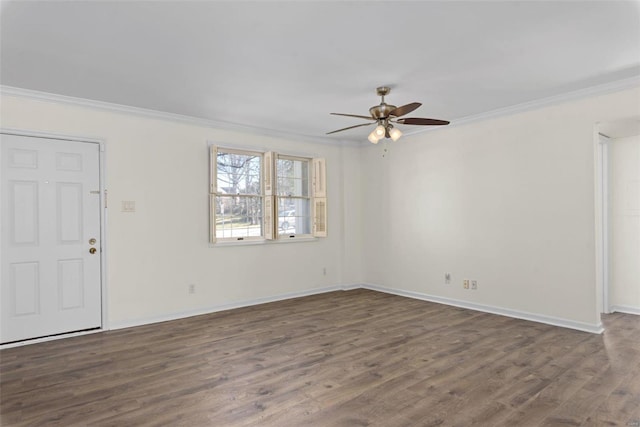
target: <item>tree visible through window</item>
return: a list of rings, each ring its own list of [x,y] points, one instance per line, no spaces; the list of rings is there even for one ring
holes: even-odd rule
[[[262,153],[256,153],[225,151],[218,148],[216,158],[216,172],[215,221],[215,232],[216,238],[228,238],[259,237],[263,235],[262,228],[262,215],[263,198],[261,174],[262,166]]]

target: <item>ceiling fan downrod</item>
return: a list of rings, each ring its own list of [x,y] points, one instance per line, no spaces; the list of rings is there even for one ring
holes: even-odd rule
[[[392,111],[396,109],[396,106],[392,105],[386,104],[384,99],[385,95],[389,94],[391,90],[389,87],[377,87],[376,92],[381,98],[381,104],[377,105],[370,108],[369,111],[372,117],[379,120],[382,119],[387,119]]]

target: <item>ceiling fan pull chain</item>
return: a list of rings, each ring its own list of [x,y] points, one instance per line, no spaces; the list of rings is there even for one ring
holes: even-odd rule
[[[382,157],[385,158],[386,158],[389,153],[388,141],[389,140],[385,139],[382,144],[383,152]]]

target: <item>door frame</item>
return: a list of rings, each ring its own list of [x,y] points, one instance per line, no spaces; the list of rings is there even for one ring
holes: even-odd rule
[[[41,342],[49,341],[68,337],[100,332],[109,330],[108,323],[108,297],[107,276],[106,272],[107,268],[107,234],[106,230],[107,224],[107,200],[106,177],[106,147],[105,140],[99,138],[76,136],[29,130],[12,128],[0,127],[0,134],[30,137],[95,144],[99,146],[99,177],[100,205],[100,240],[101,244],[100,259],[100,279],[101,301],[101,326],[98,330],[79,332],[72,332],[48,337],[38,338],[20,342],[2,345],[1,344],[0,348],[7,348]]]
[[[598,312],[607,314],[611,313],[611,308],[609,299],[610,293],[609,273],[610,267],[609,244],[610,246],[609,225],[609,169],[608,165],[609,147],[611,141],[609,137],[599,132],[599,126],[596,124],[594,133],[595,163],[595,193],[596,247],[596,283],[598,307]]]

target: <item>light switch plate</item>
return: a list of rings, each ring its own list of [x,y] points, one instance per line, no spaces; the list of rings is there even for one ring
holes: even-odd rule
[[[122,207],[121,211],[124,212],[135,212],[135,201],[122,201]]]

